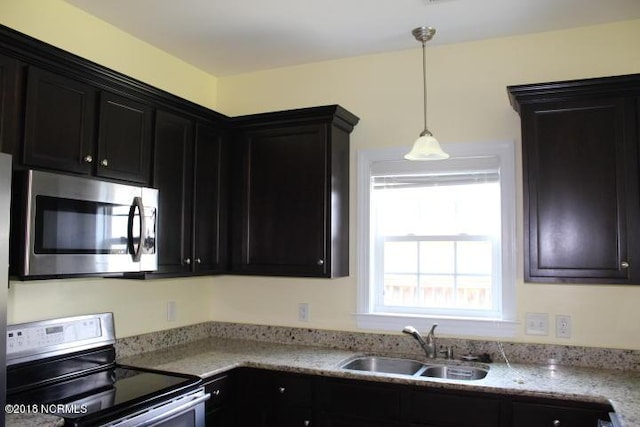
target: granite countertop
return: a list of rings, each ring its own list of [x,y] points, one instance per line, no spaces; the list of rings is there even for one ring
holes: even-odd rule
[[[343,360],[364,354],[351,351],[328,348],[220,338],[209,338],[118,360],[123,364],[187,373],[207,377],[241,366],[337,377],[409,384],[427,387],[498,393],[519,396],[542,397],[611,404],[624,427],[640,427],[640,371],[622,371],[556,366],[492,363],[487,378],[471,381],[460,381],[431,378],[418,378],[342,370],[338,367]]]
[[[320,347],[220,338],[208,338],[151,352],[123,358],[117,361],[122,364],[198,375],[204,377],[212,376],[240,366],[335,377],[417,385],[426,387],[497,393],[518,396],[530,396],[603,403],[612,405],[624,427],[640,427],[640,371],[622,371],[555,366],[492,363],[487,378],[471,381],[460,381],[431,378],[418,378],[342,370],[338,367],[343,360],[364,354],[358,352]],[[55,426],[60,420],[53,417],[6,415],[7,426]]]

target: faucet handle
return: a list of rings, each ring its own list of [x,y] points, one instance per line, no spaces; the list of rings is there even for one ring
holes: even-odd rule
[[[429,332],[429,335],[434,335],[435,328],[438,326],[438,323],[434,323],[431,328]]]
[[[441,347],[440,354],[442,354],[446,360],[451,360],[454,358],[453,351],[453,347],[449,346],[450,347]]]

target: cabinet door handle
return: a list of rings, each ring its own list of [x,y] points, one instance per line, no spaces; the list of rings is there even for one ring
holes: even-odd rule
[[[196,258],[195,261],[197,264],[201,264],[201,260],[200,258]]]
[[[184,262],[186,265],[190,265],[191,264],[191,260],[190,258],[186,258],[185,257]]]
[[[93,159],[91,155],[86,155],[83,160],[87,163],[92,163]]]
[[[285,387],[280,387],[279,386],[278,391],[280,394],[284,394],[286,390]]]
[[[220,394],[220,390],[218,389],[215,390],[211,393],[215,396],[219,396]]]
[[[621,267],[622,269],[626,269],[629,268],[630,264],[626,261],[622,261],[621,263]]]
[[[106,159],[104,159],[101,161],[101,165],[105,167],[109,166],[108,165],[108,160]]]
[[[559,427],[561,426],[561,422],[557,419],[553,421],[552,424],[553,427]]]
[[[324,264],[324,260],[322,259],[318,259],[317,264],[319,266],[325,265]]]
[[[311,422],[308,420],[304,420],[303,425],[305,427],[307,427],[311,425]]]

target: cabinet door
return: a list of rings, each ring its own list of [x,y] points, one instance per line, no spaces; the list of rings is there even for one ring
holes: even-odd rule
[[[206,393],[210,394],[210,398],[206,403],[206,427],[229,427],[234,426],[233,408],[232,403],[233,402],[231,378],[227,375],[223,375],[206,381],[204,385]]]
[[[326,276],[327,190],[327,134],[324,124],[283,128],[247,131],[244,135],[243,145],[244,168],[241,215],[241,248],[234,261],[234,269],[240,272],[297,276]]]
[[[0,151],[10,154],[16,155],[19,142],[18,137],[18,125],[22,103],[22,98],[18,96],[21,91],[21,82],[18,64],[15,59],[0,55]]]
[[[408,420],[415,425],[435,427],[443,426],[470,427],[494,427],[500,425],[500,402],[499,398],[480,397],[442,392],[432,392],[416,389],[410,392],[405,404]],[[464,407],[464,411],[459,410]]]
[[[347,416],[332,414],[323,414],[320,425],[324,427],[398,427],[402,424],[396,421],[380,420],[359,417]]]
[[[24,150],[24,163],[28,165],[86,174],[91,172],[94,154],[93,145],[93,129],[95,109],[95,90],[90,86],[31,66],[28,71]]]
[[[152,107],[108,92],[103,92],[100,97],[99,134],[98,139],[98,155],[96,161],[96,172],[98,176],[148,184],[150,167],[151,151]]]
[[[226,146],[223,132],[210,125],[198,124],[196,128],[195,155],[194,216],[194,267],[196,272],[218,272],[226,269],[227,242],[226,211]]]
[[[512,426],[516,427],[562,426],[560,427],[598,427],[598,419],[608,420],[608,415],[606,410],[567,407],[556,405],[525,403],[513,403],[513,413]]]
[[[390,384],[380,384],[357,381],[329,379],[324,382],[321,392],[321,407],[325,414],[323,418],[334,420],[330,425],[345,425],[342,423],[337,420],[358,419],[376,421],[375,425],[388,425],[393,421],[402,419],[401,388]],[[363,424],[354,425],[365,425],[363,420]]]
[[[313,414],[313,377],[304,375],[289,374],[281,372],[246,369],[239,372],[237,377],[238,383],[238,389],[236,406],[238,421],[238,425],[245,426],[254,425],[268,427],[311,426],[315,425]]]
[[[630,280],[633,268],[627,268],[631,262],[630,255],[636,251],[634,240],[628,238],[631,232],[629,220],[637,215],[638,194],[637,185],[637,162],[628,161],[637,157],[637,146],[631,142],[632,133],[629,124],[629,102],[621,98],[531,104],[522,109],[523,151],[525,190],[525,275],[526,281],[623,282]]]
[[[192,121],[163,111],[158,111],[156,116],[155,137],[154,185],[159,191],[159,205],[157,237],[158,241],[158,269],[155,273],[164,274],[183,274],[192,271],[191,253],[192,217],[191,211],[193,191],[193,169],[192,165],[193,153],[193,138]]]

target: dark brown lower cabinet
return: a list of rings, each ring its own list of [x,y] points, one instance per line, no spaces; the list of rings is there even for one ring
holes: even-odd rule
[[[236,425],[235,422],[233,402],[233,386],[231,374],[226,374],[210,378],[205,381],[205,392],[211,395],[206,404],[206,427],[232,427]]]
[[[311,376],[285,373],[281,372],[250,369],[240,369],[235,376],[237,382],[236,419],[236,426],[277,427],[312,426],[316,425],[313,405],[314,401],[315,377]]]
[[[445,427],[449,426],[464,427],[491,427],[500,426],[501,408],[501,400],[498,396],[494,397],[474,396],[439,390],[435,391],[426,391],[415,388],[409,392],[405,404],[405,411],[411,426]]]
[[[397,427],[401,425],[399,422],[393,421],[379,420],[363,417],[359,417],[345,416],[333,414],[324,414],[321,425],[327,427]]]
[[[431,387],[326,377],[248,368],[240,368],[207,384],[207,391],[213,395],[207,406],[207,426],[266,427],[513,427],[597,427],[599,419],[607,420],[612,408],[606,404],[560,400],[522,396],[515,397],[502,394],[437,388]],[[228,397],[232,388],[234,398],[231,406]]]
[[[589,405],[583,404],[579,405],[566,402],[562,404],[521,402],[514,402],[512,405],[512,426],[525,427],[552,426],[551,427],[598,427],[598,419],[608,420],[608,412],[607,408],[601,405]]]
[[[402,394],[401,387],[391,384],[380,384],[338,379],[326,379],[321,386],[320,395],[320,404],[322,415],[323,425],[336,427],[349,425],[362,426],[398,426],[401,418],[401,398]]]

